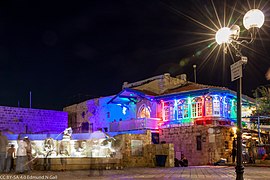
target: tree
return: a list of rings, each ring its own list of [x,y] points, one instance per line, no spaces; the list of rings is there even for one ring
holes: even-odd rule
[[[254,113],[255,116],[266,116],[270,115],[270,87],[264,86],[259,86],[254,92],[254,94],[253,94],[256,99],[257,105],[257,107]]]

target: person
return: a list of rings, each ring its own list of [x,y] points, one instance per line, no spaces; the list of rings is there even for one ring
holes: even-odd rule
[[[237,152],[236,148],[233,148],[232,151],[231,155],[232,159],[232,162],[235,163],[235,159],[236,159]]]
[[[23,138],[25,139],[24,140],[27,144],[26,150],[28,163],[29,170],[33,170],[32,155],[32,149],[31,142],[27,136]]]
[[[6,167],[6,172],[11,172],[9,171],[14,170],[14,165],[15,153],[15,149],[13,144],[12,143],[10,147],[7,151],[7,159],[6,164],[7,162]]]
[[[17,144],[18,142],[17,154],[16,152],[17,156],[15,172],[18,173],[25,173],[23,172],[30,170],[28,169],[27,160],[27,152],[26,147],[27,149],[27,144],[23,139],[22,140],[20,135],[18,135]]]
[[[188,167],[188,162],[187,158],[183,155],[185,154],[181,154],[181,161],[180,159],[179,163],[181,166],[182,167]]]
[[[45,138],[44,147],[44,165],[43,163],[44,170],[51,170],[51,157],[50,157],[54,152],[54,143],[52,138],[47,138],[46,140]]]
[[[0,131],[0,173],[1,173],[5,170],[5,166],[6,150],[6,146],[8,145],[8,141],[6,136],[2,134],[2,131]]]
[[[178,159],[176,158],[174,158],[174,167],[179,167],[179,163],[180,164]]]
[[[67,162],[67,158],[65,157],[69,156],[68,147],[68,142],[66,141],[61,141],[59,149],[59,153],[61,156],[60,160],[61,162],[61,171],[65,171],[66,169]]]

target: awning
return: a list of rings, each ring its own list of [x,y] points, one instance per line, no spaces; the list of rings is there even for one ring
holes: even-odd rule
[[[131,103],[137,104],[136,103],[141,99],[147,99],[151,101],[153,98],[150,96],[139,91],[132,89],[126,88],[116,95],[109,101],[108,100],[107,104],[113,103],[111,104],[116,104],[127,105]]]

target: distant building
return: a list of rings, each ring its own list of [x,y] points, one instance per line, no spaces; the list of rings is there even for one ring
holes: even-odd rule
[[[152,142],[155,143],[165,142],[174,144],[175,156],[179,159],[181,154],[185,154],[192,164],[197,165],[211,163],[221,158],[228,158],[232,144],[233,138],[235,135],[232,128],[236,122],[236,93],[226,88],[199,84],[187,81],[185,74],[175,77],[171,77],[167,72],[166,74],[133,83],[124,82],[122,91],[115,95],[88,100],[84,102],[65,107],[64,111],[68,112],[68,124],[77,132],[91,132],[100,129],[105,132],[109,132],[113,134],[134,133],[142,133],[150,129],[152,132]],[[244,95],[242,101],[242,116],[249,117],[254,107],[254,100]]]

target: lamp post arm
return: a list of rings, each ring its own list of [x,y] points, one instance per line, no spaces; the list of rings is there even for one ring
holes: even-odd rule
[[[240,41],[239,44],[249,44],[253,43],[256,37],[257,31],[257,29],[253,29],[249,31],[250,36],[250,40],[249,41],[245,40]]]
[[[240,48],[239,49],[239,45],[238,42],[235,46],[235,43],[231,43],[230,45],[232,46],[236,53],[237,58],[238,57],[242,57],[243,55]],[[237,42],[237,41],[236,40],[236,42]]]

